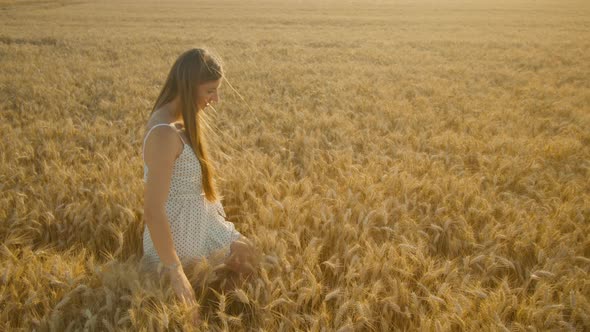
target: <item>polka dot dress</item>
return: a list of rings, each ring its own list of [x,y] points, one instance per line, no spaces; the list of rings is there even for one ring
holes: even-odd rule
[[[202,187],[202,175],[199,161],[190,146],[180,137],[184,145],[182,153],[175,161],[167,201],[165,206],[170,226],[171,233],[177,254],[183,263],[193,258],[207,256],[216,250],[227,247],[241,236],[232,223],[226,220],[226,214],[219,200],[213,203],[209,202],[205,197]],[[146,224],[143,235],[143,246],[145,263],[156,264],[160,262],[159,257],[150,236],[149,230]],[[154,128],[161,126],[167,126],[177,131],[173,125],[165,124],[157,124],[148,131],[144,140],[144,151],[147,137]],[[144,160],[144,183],[147,182],[148,168]]]

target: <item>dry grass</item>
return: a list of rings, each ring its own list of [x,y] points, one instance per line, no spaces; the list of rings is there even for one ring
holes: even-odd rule
[[[586,1],[520,1],[380,1],[366,2],[316,1],[232,1],[154,2],[0,1],[0,330],[123,330],[136,331],[189,329],[187,309],[175,301],[167,284],[137,270],[136,260],[141,253],[143,186],[142,179],[141,136],[151,106],[174,58],[188,47],[209,46],[224,58],[230,81],[247,103],[224,84],[221,104],[210,114],[212,146],[227,215],[266,255],[259,277],[228,294],[208,287],[220,280],[215,266],[194,267],[192,279],[199,294],[205,330],[327,331],[452,330],[590,330],[590,50],[590,4]]]

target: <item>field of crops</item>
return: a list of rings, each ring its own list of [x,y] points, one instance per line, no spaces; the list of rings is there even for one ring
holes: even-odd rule
[[[214,265],[202,264],[189,272],[199,300],[202,320],[198,330],[311,331],[575,331],[590,330],[590,35],[590,1],[465,1],[310,1],[36,1],[0,0],[0,330],[40,331],[191,330],[188,307],[177,301],[168,284],[138,270],[137,262],[142,253],[143,213],[142,135],[152,106],[175,58],[189,47],[207,47],[223,58],[227,82],[221,86],[221,103],[208,110],[208,139],[227,218],[265,254],[257,277],[230,293],[216,291],[216,282],[223,278]]]

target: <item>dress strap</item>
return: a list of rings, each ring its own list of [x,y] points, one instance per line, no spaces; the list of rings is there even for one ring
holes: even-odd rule
[[[178,131],[175,126],[168,124],[160,123],[162,124],[157,124],[151,127],[146,134],[143,143],[142,156],[145,163],[145,144],[147,140],[147,138],[153,129],[159,126],[166,126],[170,127],[176,131],[179,136],[184,145],[185,143],[182,137],[178,132]]]

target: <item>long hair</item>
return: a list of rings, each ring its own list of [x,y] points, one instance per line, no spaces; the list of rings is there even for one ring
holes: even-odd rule
[[[164,85],[152,109],[152,113],[161,106],[171,101],[180,93],[182,115],[190,145],[200,163],[202,172],[202,180],[205,196],[211,203],[218,199],[214,181],[215,172],[208,155],[206,142],[203,134],[204,120],[202,113],[196,106],[198,86],[204,83],[217,80],[224,76],[220,59],[204,48],[193,48],[181,54],[176,60],[171,68]]]

